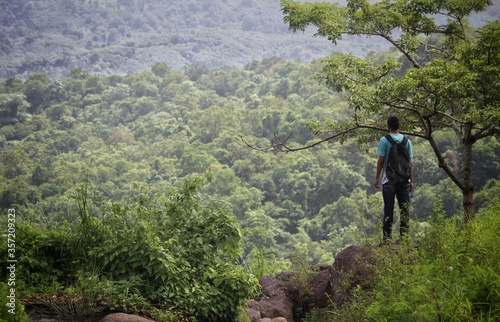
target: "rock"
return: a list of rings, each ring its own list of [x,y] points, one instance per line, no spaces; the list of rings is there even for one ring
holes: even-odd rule
[[[348,298],[353,288],[359,285],[363,288],[367,288],[370,287],[373,275],[374,261],[370,256],[369,252],[360,246],[352,245],[341,251],[336,257],[333,266],[332,275],[333,301],[337,306],[341,306]]]
[[[135,315],[122,313],[113,313],[106,315],[102,320],[101,318],[100,322],[154,322],[154,320],[153,320]]]
[[[309,295],[307,306],[308,310],[315,308],[325,308],[331,304],[331,298],[333,298],[332,277],[334,274],[332,265],[321,264],[313,267],[314,274],[311,281],[312,291],[310,297]]]
[[[287,320],[286,319],[282,317],[280,317],[272,319],[268,318],[263,318],[257,321],[258,322],[287,322]]]
[[[309,282],[312,291],[305,295],[303,289],[292,278],[300,273],[292,272],[284,272],[274,276],[264,276],[259,280],[261,287],[261,296],[247,302],[247,308],[246,312],[252,322],[294,322],[294,314],[303,314],[315,308],[324,308],[334,304],[339,307],[350,297],[352,289],[359,285],[363,288],[369,288],[372,283],[374,261],[368,250],[356,245],[352,245],[341,251],[336,257],[333,265],[320,264],[311,268],[313,273]]]
[[[256,322],[260,321],[262,317],[260,312],[259,309],[258,304],[255,300],[251,300],[247,302],[247,308],[245,311],[245,312],[250,319],[251,322]]]
[[[285,318],[281,317],[279,317],[272,319],[272,321],[270,322],[288,322]]]
[[[275,277],[267,276],[262,277],[259,281],[261,286],[261,295],[255,299],[253,303],[249,303],[249,307],[252,307],[260,312],[261,318],[267,318],[271,319],[279,317],[284,317],[289,322],[294,322],[293,316],[294,304],[292,297],[295,292],[290,282],[290,276],[293,275],[289,272],[279,274]]]

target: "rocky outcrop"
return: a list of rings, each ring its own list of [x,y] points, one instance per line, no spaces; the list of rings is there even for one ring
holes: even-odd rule
[[[370,287],[373,274],[373,261],[368,251],[359,246],[353,245],[338,253],[333,265],[323,264],[312,267],[310,272],[307,272],[306,281],[304,281],[304,276],[299,276],[300,272],[286,272],[273,276],[265,276],[260,279],[261,291],[260,296],[249,301],[246,312],[252,322],[295,322],[300,316],[314,308],[324,308],[333,304],[339,306],[347,300],[353,288],[359,285],[365,288]]]
[[[368,250],[356,245],[352,245],[339,253],[335,259],[332,270],[332,299],[336,306],[341,306],[348,298],[353,288],[359,285],[363,288],[369,288],[372,284],[374,264],[374,261]]]
[[[290,281],[291,276],[293,276],[293,273],[286,272],[288,273],[282,273],[274,277],[268,276],[264,276],[259,280],[261,287],[261,294],[259,297],[248,302],[248,308],[247,312],[252,322],[256,322],[261,321],[266,318],[271,319],[279,317],[283,317],[288,322],[293,322],[294,303],[293,296],[294,290]]]

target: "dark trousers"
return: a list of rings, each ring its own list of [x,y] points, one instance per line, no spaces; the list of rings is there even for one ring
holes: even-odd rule
[[[402,185],[390,186],[386,184],[383,187],[384,212],[383,225],[383,240],[392,239],[392,229],[394,213],[395,199],[396,197],[401,211],[400,220],[400,235],[402,237],[408,233],[409,221],[410,190],[410,184]]]

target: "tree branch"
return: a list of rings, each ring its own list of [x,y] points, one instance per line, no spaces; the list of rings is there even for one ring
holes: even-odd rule
[[[323,143],[353,132],[359,128],[356,126],[343,131],[338,132],[323,139],[317,141],[311,144],[295,148],[293,148],[287,145],[287,141],[289,140],[292,135],[292,132],[284,141],[277,132],[274,136],[278,141],[271,140],[271,145],[266,147],[257,147],[249,143],[243,138],[241,137],[242,142],[247,146],[255,150],[266,152],[267,151],[287,152],[294,152],[307,149],[312,148]]]
[[[454,183],[463,191],[465,188],[464,184],[457,176],[449,166],[442,155],[436,142],[432,136],[430,136],[427,139],[431,146],[438,160],[438,166],[444,170],[445,172]]]
[[[415,68],[421,68],[420,64],[416,61],[414,57],[407,51],[402,48],[390,35],[388,35],[381,33],[380,36],[381,36],[388,41],[394,46],[412,63]]]
[[[489,126],[488,126],[478,130],[478,131],[474,136],[474,137],[476,141],[490,136],[494,136],[500,132],[500,128],[498,128],[492,125],[491,125]]]
[[[298,147],[290,147],[287,143],[293,134],[291,133],[283,140],[277,132],[274,136],[278,141],[271,140],[271,145],[264,147],[258,147],[248,142],[242,137],[240,137],[241,140],[246,146],[258,151],[266,152],[271,151],[288,153],[289,152],[295,152],[312,148],[321,144],[335,139],[354,132],[360,129],[368,129],[380,131],[387,131],[387,128],[382,126],[366,124],[357,123],[356,125],[340,132],[336,132],[322,139],[320,139],[310,144]],[[408,131],[400,131],[401,134],[427,139],[427,135],[420,133]]]

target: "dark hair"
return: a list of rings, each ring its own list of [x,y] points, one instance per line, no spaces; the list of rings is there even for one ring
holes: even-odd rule
[[[398,130],[400,125],[400,122],[398,117],[396,116],[390,116],[387,121],[387,123],[388,127],[392,130]]]

